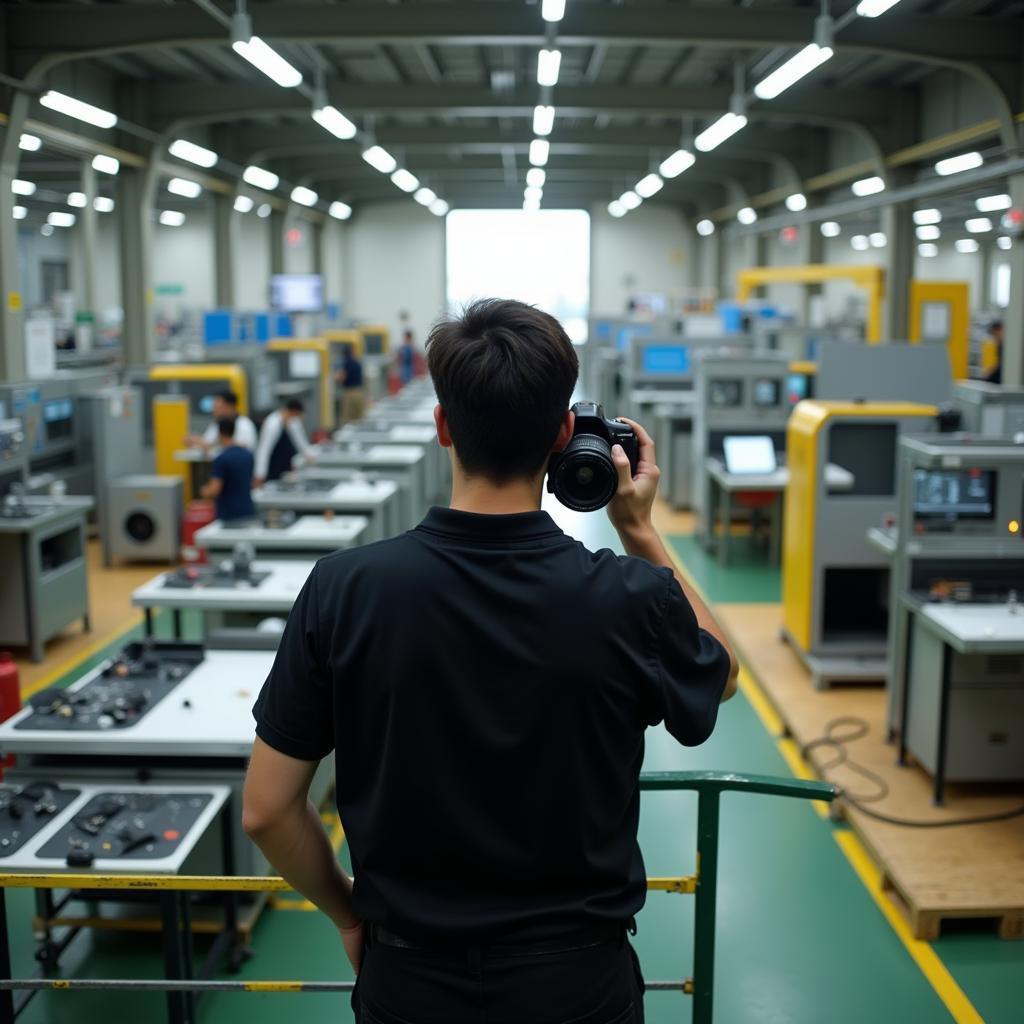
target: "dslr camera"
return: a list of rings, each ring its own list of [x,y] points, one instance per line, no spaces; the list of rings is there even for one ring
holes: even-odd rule
[[[549,461],[547,489],[565,506],[575,511],[586,512],[599,510],[610,502],[617,490],[618,472],[612,460],[611,449],[614,444],[621,445],[629,460],[632,475],[636,473],[639,454],[639,442],[631,427],[619,420],[606,420],[602,407],[595,402],[581,401],[573,405],[571,410],[576,416],[573,436],[563,450],[552,454]]]

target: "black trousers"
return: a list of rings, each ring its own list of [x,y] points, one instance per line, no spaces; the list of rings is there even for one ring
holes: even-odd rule
[[[643,1024],[643,983],[638,961],[624,931],[621,939],[580,948],[524,955],[481,955],[478,951],[458,952],[406,949],[368,941],[352,1002],[357,1024]]]

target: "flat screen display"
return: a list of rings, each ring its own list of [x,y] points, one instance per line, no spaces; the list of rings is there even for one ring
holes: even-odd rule
[[[214,404],[214,395],[204,395],[199,398],[198,403],[199,413],[206,415],[212,415]]]
[[[781,381],[775,378],[763,377],[754,379],[752,390],[752,398],[754,406],[760,408],[769,408],[778,407],[781,403]]]
[[[370,332],[363,335],[364,345],[366,353],[372,355],[384,355],[384,337],[382,334]]]
[[[777,468],[777,459],[773,441],[768,435],[761,436],[728,436],[723,439],[723,446],[726,468],[730,474],[772,474]]]
[[[741,406],[743,402],[743,382],[739,379],[711,379],[709,387],[709,402],[712,407],[721,408],[733,408]]]
[[[992,520],[995,514],[994,499],[996,479],[996,472],[974,469],[951,471],[935,471],[919,469],[915,471],[914,516],[920,519],[944,519],[952,521],[963,519]]]
[[[44,405],[44,420],[48,423],[71,418],[73,413],[73,403],[71,398],[65,398],[47,401]]]
[[[808,379],[805,374],[796,373],[788,375],[786,387],[787,395],[787,400],[790,406],[794,406],[799,402],[808,397]]]
[[[271,276],[271,307],[285,312],[321,312],[324,304],[322,275],[313,274],[280,274]]]
[[[683,375],[690,372],[690,360],[688,347],[676,345],[648,345],[643,348],[641,358],[641,373],[648,374]]]
[[[289,352],[289,377],[296,380],[305,379],[316,379],[320,373],[320,354],[316,351],[306,351],[300,350]]]

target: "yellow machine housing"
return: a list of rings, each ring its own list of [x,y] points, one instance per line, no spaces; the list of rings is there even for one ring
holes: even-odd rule
[[[208,383],[211,394],[217,390],[225,389],[233,391],[238,396],[238,409],[240,414],[249,415],[248,381],[244,368],[238,363],[228,363],[172,364],[174,363],[153,365],[149,371],[149,380],[156,382],[177,383],[183,385],[191,383]]]
[[[913,280],[910,286],[910,311],[909,340],[913,345],[923,341],[944,343],[948,348],[952,373],[954,380],[968,379],[969,373],[969,286],[963,282],[928,282]]]
[[[321,336],[324,340],[333,345],[349,346],[357,358],[362,358],[364,351],[364,340],[361,331],[356,329],[330,329],[323,332]]]
[[[152,408],[155,470],[158,475],[181,477],[184,501],[187,505],[195,496],[192,492],[192,476],[189,463],[174,459],[175,452],[182,448],[183,440],[189,432],[191,415],[189,398],[184,395],[159,395],[154,398]]]
[[[817,686],[838,679],[884,678],[887,622],[888,561],[868,544],[867,531],[896,513],[897,444],[902,433],[927,433],[937,430],[937,406],[900,402],[858,402],[811,400],[796,405],[787,427],[787,461],[790,476],[784,498],[783,631],[808,666]]]
[[[291,339],[276,338],[267,343],[267,352],[286,354],[294,352],[316,352],[319,362],[319,380],[318,397],[319,409],[315,411],[314,422],[309,425],[315,428],[321,427],[331,429],[335,426],[334,377],[331,344],[323,338]],[[280,368],[280,378],[283,383],[292,380],[285,365]]]

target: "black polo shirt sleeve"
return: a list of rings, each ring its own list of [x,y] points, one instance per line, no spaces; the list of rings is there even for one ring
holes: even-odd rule
[[[325,634],[320,627],[318,565],[313,570],[300,592],[290,613],[273,666],[253,709],[257,736],[274,749],[288,756],[304,761],[319,761],[334,749],[334,716],[331,678],[320,648]]]
[[[658,568],[656,573],[665,580],[655,624],[654,655],[650,663],[648,678],[655,723],[663,720],[668,731],[681,743],[688,746],[697,746],[709,738],[714,729],[721,700],[730,670],[729,656],[723,645],[712,635],[699,627],[695,613],[670,569]]]

